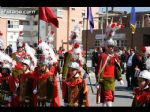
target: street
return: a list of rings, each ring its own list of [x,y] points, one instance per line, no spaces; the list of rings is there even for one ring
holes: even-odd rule
[[[125,84],[124,86],[120,86],[119,82],[117,80],[116,83],[115,98],[114,103],[113,101],[113,106],[116,107],[130,107],[132,103],[133,98],[132,97],[132,92],[131,90],[127,90],[126,87],[127,86],[126,82],[125,75],[123,75],[122,74],[123,80]],[[88,96],[89,100],[88,98],[89,102],[89,106],[95,107],[100,106],[98,107],[102,107],[102,104],[96,104],[96,94],[95,79],[95,74],[92,72],[90,72],[90,77],[92,85],[92,87],[94,91],[94,93],[92,93],[90,85],[89,80],[87,77],[86,80],[88,86],[89,94]],[[58,79],[59,90],[59,94],[61,105],[62,107],[63,105],[62,96],[62,92],[60,88],[59,77]]]

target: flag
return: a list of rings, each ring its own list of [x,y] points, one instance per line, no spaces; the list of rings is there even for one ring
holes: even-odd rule
[[[93,18],[92,14],[91,7],[88,7],[87,10],[87,18],[90,24],[90,28],[91,34],[93,32],[94,24]]]
[[[39,7],[39,19],[40,19],[48,23],[52,23],[54,26],[58,27],[58,23],[59,25],[57,18],[57,17],[53,11],[50,7]]]
[[[132,32],[134,35],[136,28],[136,18],[135,7],[132,7],[131,12],[131,21],[130,21]]]

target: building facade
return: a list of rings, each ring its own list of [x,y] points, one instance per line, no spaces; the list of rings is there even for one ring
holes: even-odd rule
[[[127,14],[121,13],[117,15],[113,16],[108,16],[108,23],[115,22],[119,22],[125,25],[125,28],[121,29],[118,30],[113,38],[113,39],[117,41],[117,46],[118,48],[129,47],[134,47],[138,49],[138,51],[141,47],[146,46],[150,46],[150,12],[136,12],[136,31],[134,35],[133,36],[133,43],[132,41],[132,37],[130,25],[130,14]],[[103,19],[104,20],[102,24],[102,18],[101,15],[99,18],[100,22],[99,29],[95,30],[94,31],[92,35],[90,32],[85,30],[82,32],[83,34],[82,38],[83,42],[84,50],[86,50],[86,41],[87,41],[87,50],[92,49],[96,47],[99,48],[97,47],[103,46],[103,42],[105,38],[105,32],[106,24],[106,20]],[[86,40],[86,36],[88,33],[87,39],[87,40]],[[105,14],[104,17],[106,16]]]
[[[74,28],[78,23],[81,28],[81,37],[80,37],[82,41],[82,30],[85,30],[86,28],[86,21],[84,21],[84,18],[87,18],[87,7],[52,7],[56,14],[58,18],[59,24],[59,28],[55,28],[54,26],[51,26],[51,28],[47,28],[48,30],[52,30],[56,33],[55,37],[56,36],[55,40],[54,45],[57,50],[60,48],[58,47],[62,47],[66,50],[71,49],[71,45],[70,47],[68,43],[67,43],[70,38],[69,37],[71,34],[71,30],[72,32]],[[99,7],[92,7],[92,11],[93,17],[98,17],[98,15]],[[94,25],[94,29],[98,29],[98,22],[100,21],[94,21],[95,27]]]
[[[23,33],[23,37],[25,42],[27,42],[31,44],[35,42],[37,39],[37,29],[38,27],[37,20],[34,15],[35,15],[36,11],[36,9],[28,7],[0,7],[0,23],[1,25],[0,30],[3,34],[1,38],[3,39],[4,43],[4,48],[5,48],[10,44],[12,44],[13,50],[15,53],[16,49],[16,42],[19,36],[19,32],[22,31]]]

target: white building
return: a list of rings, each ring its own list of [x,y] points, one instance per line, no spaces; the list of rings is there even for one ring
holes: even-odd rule
[[[3,39],[5,43],[5,49],[7,45],[12,44],[13,48],[13,51],[16,51],[16,41],[19,36],[19,32],[22,31],[24,33],[23,36],[25,42],[34,43],[36,41],[37,41],[38,22],[37,16],[34,16],[35,13],[36,15],[36,8],[24,7],[0,7],[0,25],[1,23],[2,27],[6,27],[6,31],[1,31],[2,28],[0,28],[0,30],[3,34]]]

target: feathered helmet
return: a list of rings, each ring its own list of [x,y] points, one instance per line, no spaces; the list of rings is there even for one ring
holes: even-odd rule
[[[23,32],[21,30],[19,33],[19,36],[17,40],[17,47],[19,48],[24,46],[23,41]]]
[[[53,48],[53,44],[52,43],[54,40],[54,35],[55,35],[54,31],[50,31],[48,34],[48,35],[45,42],[52,48]]]
[[[7,68],[11,70],[12,70],[12,67],[13,69],[16,65],[16,61],[12,59],[9,55],[1,51],[0,52],[0,61],[2,64],[2,68]]]
[[[124,25],[122,25],[118,22],[114,22],[114,23],[109,24],[106,28],[105,32],[106,36],[105,46],[116,46],[117,43],[115,43],[117,42],[112,39],[115,34],[116,30],[121,29],[119,28],[124,28]]]
[[[26,55],[23,57],[22,62],[23,63],[29,66],[30,70],[34,71],[34,70],[37,65],[37,58],[35,56],[36,51],[26,43],[25,43],[24,47],[26,52]]]
[[[3,49],[4,43],[1,37],[0,39],[0,49]],[[0,37],[3,35],[1,31],[0,32]]]
[[[42,40],[39,41],[38,49],[43,52],[40,54],[38,55],[40,55],[39,64],[40,64],[49,65],[47,64],[52,65],[56,65],[58,63],[57,60],[57,59],[52,47],[49,46],[46,42],[42,42]]]
[[[81,39],[80,35],[81,37],[80,31],[81,33],[81,28],[78,23],[74,28],[74,29],[71,33],[70,39],[69,42],[71,45],[77,42],[77,43],[81,43]]]
[[[82,50],[81,44],[77,43],[74,43],[73,47],[72,60],[73,61],[74,61],[78,62],[80,66],[84,66],[83,65],[85,62],[83,48]]]

